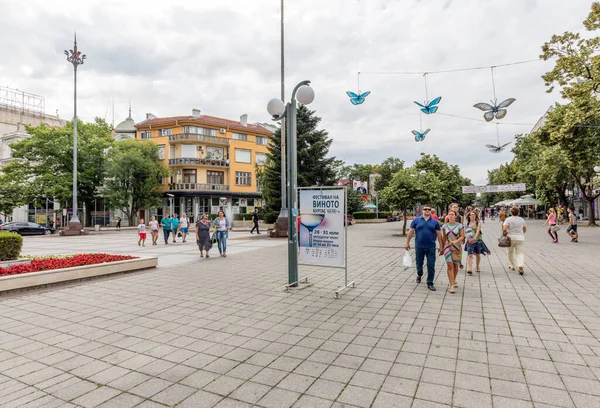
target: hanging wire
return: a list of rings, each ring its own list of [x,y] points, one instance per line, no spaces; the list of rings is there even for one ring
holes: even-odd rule
[[[357,89],[359,96],[360,94],[360,76],[361,72],[359,71],[357,75]]]
[[[423,128],[422,119],[423,114],[422,112],[418,112],[420,113],[420,131],[423,132]]]
[[[496,94],[496,90],[494,74],[494,66],[493,66],[489,68],[491,69],[491,75],[493,90],[494,102],[494,106],[496,103],[497,99]]]
[[[479,122],[486,123],[491,123],[484,121],[486,120],[473,118],[458,115],[443,113],[437,112],[436,115],[440,115],[445,116],[461,119]],[[493,123],[501,125],[506,125],[527,126],[534,126],[535,124],[529,123],[525,123],[503,122],[491,122]]]
[[[500,145],[499,130],[498,123],[496,123],[496,127],[497,139],[497,146],[501,146]]]
[[[488,69],[494,67],[501,67],[524,64],[536,62],[545,61],[544,59],[533,59],[531,60],[527,60],[495,65],[493,66],[484,66],[461,68],[455,69],[441,70],[419,71],[363,71],[362,74],[377,75],[414,75],[433,74],[446,73],[467,71]]]
[[[425,99],[425,103],[426,105],[429,101],[428,96],[428,84],[427,77],[428,73],[426,71],[423,75],[425,84],[425,93],[426,97]]]

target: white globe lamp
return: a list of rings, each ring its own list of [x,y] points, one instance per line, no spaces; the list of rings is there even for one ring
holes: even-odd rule
[[[303,85],[298,89],[296,97],[297,97],[298,102],[302,104],[303,105],[307,105],[313,102],[315,97],[315,94],[313,88],[307,85]]]
[[[269,101],[267,106],[267,110],[270,115],[275,118],[280,116],[284,113],[285,107],[283,101],[279,99],[275,98]]]

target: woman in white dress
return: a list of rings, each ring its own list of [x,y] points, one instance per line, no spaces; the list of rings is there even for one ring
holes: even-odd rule
[[[508,249],[508,257],[509,269],[513,271],[515,270],[515,262],[514,255],[516,251],[517,261],[516,265],[520,275],[524,275],[524,256],[525,234],[527,229],[525,221],[522,217],[519,216],[519,207],[513,206],[510,210],[511,217],[506,218],[503,224],[503,234],[508,236],[511,241],[511,245]]]

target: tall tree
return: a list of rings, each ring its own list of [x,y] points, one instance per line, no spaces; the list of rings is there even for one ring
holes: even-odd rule
[[[299,106],[297,110],[297,127],[298,187],[333,185],[336,180],[336,173],[334,165],[335,157],[328,157],[329,149],[333,140],[328,137],[327,131],[317,129],[321,118],[317,117],[314,111],[309,110],[306,106]],[[261,175],[262,194],[266,204],[263,213],[267,222],[271,222],[275,220],[280,211],[281,203],[281,153],[280,149],[281,141],[281,133],[279,128],[271,139],[267,154],[268,158],[267,163]]]
[[[556,58],[555,67],[543,76],[549,92],[553,91],[555,83],[561,87],[561,95],[570,102],[564,105],[557,104],[554,110],[548,113],[546,122],[540,131],[540,142],[548,146],[557,145],[566,153],[568,161],[566,165],[574,181],[578,186],[589,207],[589,225],[595,225],[593,202],[600,195],[594,193],[594,166],[600,162],[600,133],[596,127],[600,120],[600,102],[596,96],[600,88],[600,37],[588,35],[585,39],[578,33],[566,32],[561,35],[553,35],[549,42],[543,44],[541,58],[546,60]],[[591,33],[600,29],[600,2],[593,2],[590,13],[582,25]]]
[[[107,171],[103,195],[112,208],[123,210],[129,221],[129,225],[134,225],[136,215],[140,209],[159,206],[162,200],[162,192],[160,188],[162,184],[162,178],[170,175],[170,170],[164,166],[163,160],[159,158],[158,146],[152,142],[140,142],[133,140],[125,140],[116,143],[108,152],[106,165]]]
[[[73,162],[72,158],[73,150],[73,122],[68,122],[64,128],[50,127],[43,124],[36,127],[27,127],[27,131],[32,137],[11,144],[12,156],[16,159],[4,167],[3,171],[8,177],[22,185],[25,192],[35,192],[35,197],[54,197],[62,203],[72,203]],[[85,225],[91,225],[91,210],[94,202],[99,196],[99,190],[104,181],[105,173],[105,150],[112,144],[111,129],[103,119],[96,118],[94,123],[88,123],[78,122],[78,200],[84,204],[86,211],[84,221]]]
[[[416,162],[414,166],[416,170],[424,174],[432,173],[436,175],[441,182],[440,187],[441,194],[438,201],[430,201],[430,205],[438,205],[444,207],[453,202],[457,202],[465,206],[472,204],[475,195],[463,195],[462,190],[462,185],[471,185],[470,180],[465,178],[461,175],[459,166],[455,165],[451,165],[437,157],[437,155],[432,155],[421,153],[421,157]]]
[[[368,181],[370,174],[376,173],[376,166],[368,164],[355,164],[350,167],[349,176],[350,180]]]
[[[376,178],[374,187],[375,191],[382,191],[389,183],[394,174],[400,170],[404,168],[404,161],[400,159],[392,157],[388,157],[390,158],[385,159],[381,164],[377,166],[377,173],[380,176]]]

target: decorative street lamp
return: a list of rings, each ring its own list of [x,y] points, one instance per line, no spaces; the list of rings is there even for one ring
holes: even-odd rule
[[[298,240],[297,231],[297,218],[298,214],[297,203],[297,130],[296,107],[296,94],[298,102],[304,105],[310,104],[314,99],[314,90],[309,85],[310,81],[306,80],[297,84],[293,90],[290,102],[285,105],[283,101],[277,98],[270,100],[267,106],[267,110],[276,122],[285,119],[287,127],[286,131],[287,139],[287,161],[288,181],[287,185],[288,189],[287,194],[288,222],[288,286],[297,286],[298,282],[298,263],[297,244]]]
[[[74,71],[74,98],[73,139],[73,214],[69,224],[69,229],[81,231],[81,222],[78,217],[77,194],[77,67],[83,64],[87,56],[78,51],[76,38],[76,34],[75,32],[74,42],[74,46],[72,50],[65,50],[64,52],[67,57],[67,61],[73,65]]]

